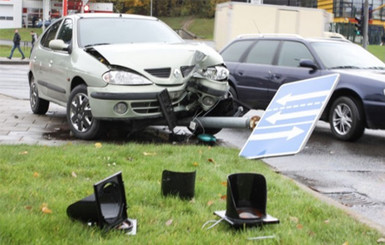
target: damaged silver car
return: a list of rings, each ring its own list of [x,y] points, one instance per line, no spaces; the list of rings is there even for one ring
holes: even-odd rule
[[[135,123],[130,124],[133,130],[150,125],[167,125],[172,129],[182,120],[187,120],[199,116],[220,116],[226,114],[232,104],[227,96],[229,87],[227,80],[229,73],[220,55],[213,49],[203,44],[187,44],[170,28],[157,18],[134,15],[114,14],[79,14],[64,17],[51,25],[43,34],[31,54],[29,77],[30,89],[30,105],[34,114],[45,114],[51,102],[67,107],[67,117],[70,128],[74,136],[83,139],[95,139],[103,132],[103,121],[122,120]],[[214,128],[211,134],[219,130]]]

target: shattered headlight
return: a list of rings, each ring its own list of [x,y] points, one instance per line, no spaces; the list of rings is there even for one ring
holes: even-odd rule
[[[102,75],[103,80],[107,83],[118,85],[150,85],[153,83],[152,82],[143,76],[139,75],[135,73],[124,71],[109,71]]]
[[[202,70],[198,71],[199,75],[200,75],[204,78],[210,79],[211,80],[220,81],[227,80],[229,75],[229,70],[226,68],[222,66],[216,66],[214,67],[209,67],[205,69],[200,69]]]

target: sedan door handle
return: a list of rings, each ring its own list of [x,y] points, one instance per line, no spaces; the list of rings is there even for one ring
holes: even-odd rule
[[[50,60],[49,65],[49,67],[52,67],[53,63],[53,60]]]
[[[238,71],[238,75],[241,76],[243,76],[244,72],[242,71]]]
[[[282,77],[281,76],[280,74],[273,73],[275,74],[271,74],[271,79],[274,80],[278,80]]]

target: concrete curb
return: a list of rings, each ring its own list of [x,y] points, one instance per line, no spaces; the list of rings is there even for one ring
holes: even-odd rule
[[[29,64],[29,58],[25,58],[23,61],[21,58],[15,58],[9,59],[4,57],[0,57],[0,64],[18,65],[24,65]]]

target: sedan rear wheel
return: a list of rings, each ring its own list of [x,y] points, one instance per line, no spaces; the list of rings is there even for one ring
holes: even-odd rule
[[[101,130],[101,122],[93,117],[92,114],[87,93],[87,87],[84,85],[79,85],[71,92],[69,100],[67,106],[67,118],[70,128],[73,133],[75,137],[82,139],[89,140],[94,139],[100,136]]]
[[[355,99],[348,97],[344,96],[336,99],[333,103],[330,110],[329,119],[330,124],[333,135],[337,138],[341,140],[348,141],[354,141],[361,137],[365,129],[363,117],[364,117],[363,111],[359,103]]]

